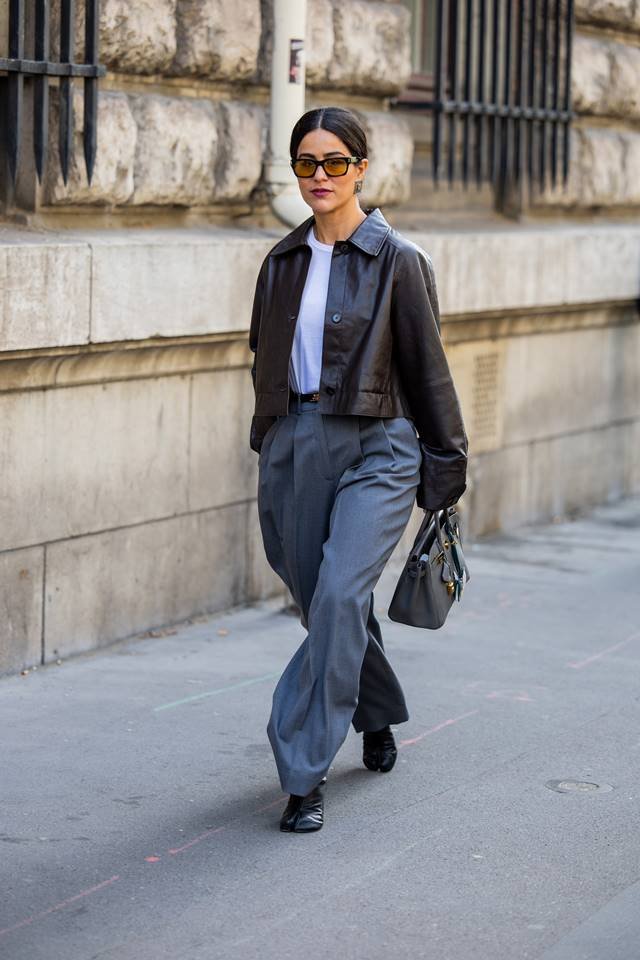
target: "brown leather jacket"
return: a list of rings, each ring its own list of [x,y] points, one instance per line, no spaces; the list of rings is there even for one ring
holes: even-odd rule
[[[385,417],[405,416],[413,419],[422,451],[421,483],[417,491],[417,505],[430,510],[455,503],[466,487],[467,439],[457,396],[440,337],[440,320],[433,267],[428,254],[389,225],[379,208],[365,208],[367,216],[346,240],[337,242],[333,250],[324,329],[319,413]],[[288,414],[289,392],[288,372],[295,327],[312,251],[304,239],[315,217],[311,216],[274,245],[262,263],[257,279],[248,342],[255,355],[251,372],[255,394],[255,408],[250,431],[250,448],[259,453],[264,436],[279,415]]]

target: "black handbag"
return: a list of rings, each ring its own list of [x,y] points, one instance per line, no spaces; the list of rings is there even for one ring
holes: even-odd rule
[[[418,627],[437,629],[443,625],[454,601],[461,599],[465,582],[470,579],[468,567],[463,553],[458,516],[454,506],[436,511],[427,511],[416,535],[412,549],[399,578],[388,611],[389,619]]]

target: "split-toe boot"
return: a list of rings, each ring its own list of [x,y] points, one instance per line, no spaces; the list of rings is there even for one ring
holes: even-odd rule
[[[363,763],[371,771],[389,772],[394,765],[397,757],[397,750],[393,733],[388,725],[378,731],[372,732],[363,732]]]
[[[280,830],[288,832],[312,832],[322,828],[324,817],[324,806],[323,787],[326,782],[326,777],[305,796],[291,794],[280,821]]]

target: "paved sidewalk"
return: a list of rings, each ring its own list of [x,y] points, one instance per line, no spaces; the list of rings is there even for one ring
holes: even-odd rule
[[[484,541],[468,552],[472,579],[444,629],[434,632],[396,625],[385,618],[398,567],[386,572],[375,593],[389,654],[407,693],[411,719],[396,730],[401,754],[391,775],[368,772],[360,762],[360,738],[351,731],[329,774],[324,830],[309,836],[280,834],[276,824],[284,804],[265,730],[274,682],[305,633],[298,620],[272,602],[213,617],[152,639],[138,640],[0,682],[0,719],[4,743],[0,803],[0,956],[5,960],[278,960],[334,956],[353,960],[639,960],[640,947],[640,500],[600,508],[588,518]]]

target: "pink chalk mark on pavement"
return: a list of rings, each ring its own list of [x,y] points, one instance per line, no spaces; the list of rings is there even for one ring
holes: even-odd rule
[[[640,633],[634,633],[621,641],[591,656],[580,661],[570,661],[565,666],[575,669],[581,669],[585,666],[602,658],[608,654],[614,652],[632,641],[640,639]]]
[[[176,855],[196,845],[209,837],[226,829],[227,829],[226,824],[207,831],[180,847],[176,848],[170,848],[167,852],[171,855]]]
[[[120,879],[119,874],[112,877],[65,900],[37,914],[31,916],[13,925],[0,930],[0,937],[28,925],[66,907],[111,885]]]
[[[404,748],[402,747],[413,745],[428,736],[444,728],[452,725],[479,712],[479,710],[473,710],[457,717],[448,719],[421,734],[414,738],[400,741],[399,748]]]
[[[485,695],[485,698],[490,700],[503,699],[520,702],[533,702],[527,691],[522,690],[520,691],[505,689],[507,690],[495,690],[490,692]]]

